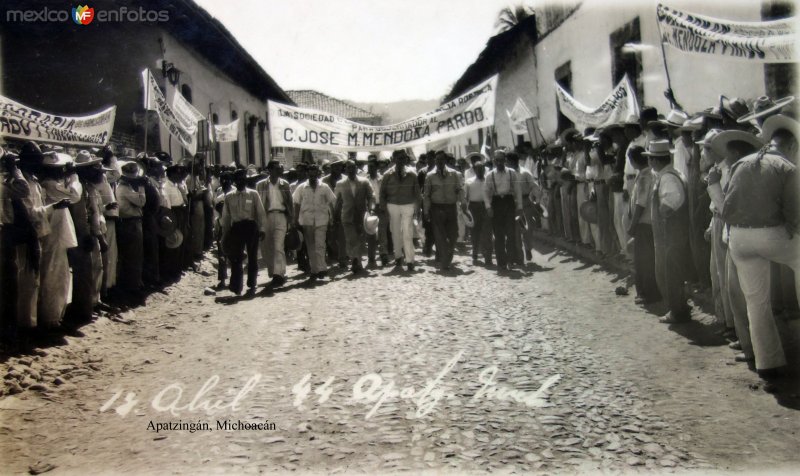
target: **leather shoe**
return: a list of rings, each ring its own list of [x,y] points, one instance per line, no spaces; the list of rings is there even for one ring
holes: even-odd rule
[[[730,342],[728,345],[729,348],[735,350],[740,351],[742,350],[741,345],[739,341],[733,341],[735,342]]]
[[[738,352],[740,353],[735,354],[734,359],[737,362],[749,362],[754,361],[754,357],[748,357],[742,352]]]

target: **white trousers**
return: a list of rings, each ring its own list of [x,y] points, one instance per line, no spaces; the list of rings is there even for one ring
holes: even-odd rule
[[[406,263],[414,263],[414,251],[413,236],[414,230],[413,223],[413,219],[415,208],[414,204],[401,205],[388,203],[387,206],[390,218],[390,229],[394,248],[395,260],[405,256]]]
[[[753,348],[756,361],[756,368],[760,370],[781,367],[787,363],[771,307],[770,261],[788,265],[796,274],[800,266],[800,240],[796,235],[791,238],[784,226],[766,228],[747,228],[731,227],[730,236],[729,251],[736,266],[741,287],[745,296]],[[800,291],[800,280],[796,280],[797,291]]]
[[[267,212],[265,239],[261,243],[261,253],[266,263],[268,271],[268,276],[272,277],[276,275],[285,276],[286,272],[286,259],[284,245],[287,228],[287,221],[286,214],[281,212]]]

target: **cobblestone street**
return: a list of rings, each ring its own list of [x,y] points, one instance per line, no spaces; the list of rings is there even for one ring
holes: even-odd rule
[[[472,264],[465,253],[456,257],[457,270],[442,275],[428,259],[413,273],[383,268],[356,279],[344,272],[308,288],[292,266],[286,287],[248,299],[224,293],[204,297],[202,289],[215,283],[211,261],[203,262],[203,274],[190,274],[174,287],[150,296],[148,304],[113,319],[104,316],[84,328],[85,338],[68,337],[69,345],[41,349],[1,364],[6,380],[25,382],[23,392],[0,398],[0,449],[4,455],[3,474],[55,467],[55,473],[122,472],[142,474],[253,473],[264,471],[375,472],[410,470],[554,472],[655,470],[661,472],[797,469],[800,419],[791,405],[760,389],[756,375],[733,361],[732,351],[713,333],[710,317],[695,309],[689,329],[670,329],[633,303],[633,296],[616,296],[614,290],[625,281],[599,267],[540,245],[535,267],[503,276]],[[276,424],[274,429],[226,431],[217,427],[222,421]],[[199,432],[154,430],[154,426],[170,422],[209,424]]]

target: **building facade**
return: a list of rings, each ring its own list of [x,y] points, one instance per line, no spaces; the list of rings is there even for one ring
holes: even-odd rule
[[[656,15],[657,1],[632,0],[618,4],[601,0],[585,0],[581,2],[542,2],[536,11],[536,18],[522,21],[515,27],[492,38],[474,64],[467,69],[446,98],[457,96],[474,84],[495,74],[499,74],[494,131],[481,131],[456,138],[447,144],[449,150],[459,156],[474,144],[483,144],[486,135],[494,135],[493,145],[512,147],[523,140],[530,140],[535,130],[540,130],[545,140],[552,140],[571,123],[559,110],[555,89],[556,81],[578,101],[589,107],[599,106],[619,80],[626,74],[631,78],[640,105],[655,106],[662,115],[669,113],[670,105],[663,92],[667,89],[665,59],[675,97],[689,114],[718,104],[720,95],[750,100],[765,94],[780,96],[795,92],[796,64],[768,64],[688,54],[666,45],[662,51]],[[794,11],[790,2],[739,2],[674,0],[667,3],[674,8],[707,16],[736,21],[759,21],[790,16]],[[528,133],[518,136],[511,134],[506,111],[511,110],[517,97],[522,98],[536,118],[528,123]]]
[[[160,12],[165,21],[93,21],[86,26],[71,22],[32,22],[16,21],[6,13],[11,10],[68,10],[69,5],[55,1],[30,2],[11,0],[5,3],[0,30],[2,94],[37,109],[68,115],[83,115],[114,105],[118,106],[111,144],[129,152],[143,150],[146,134],[148,152],[167,151],[176,159],[188,155],[160,123],[154,112],[144,113],[141,71],[148,67],[169,101],[176,94],[181,94],[212,122],[225,124],[239,118],[239,139],[235,142],[212,145],[206,153],[207,163],[264,165],[269,159],[270,151],[267,122],[267,99],[293,104],[287,95],[241,46],[222,24],[190,0],[97,1],[92,3],[96,19],[99,12],[118,12],[122,9]]]

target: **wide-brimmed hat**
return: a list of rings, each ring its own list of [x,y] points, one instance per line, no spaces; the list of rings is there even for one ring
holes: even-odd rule
[[[736,123],[744,123],[769,114],[775,112],[779,112],[784,107],[794,101],[794,96],[789,96],[776,100],[774,100],[767,96],[761,96],[755,100],[752,111],[738,118]]]
[[[800,122],[784,114],[778,114],[770,117],[763,123],[761,133],[758,137],[764,141],[771,141],[774,134],[777,130],[783,129],[788,131],[793,134],[796,138],[800,138]]]
[[[180,230],[176,228],[169,236],[165,237],[165,246],[170,249],[175,249],[181,246],[183,242],[184,238],[183,234]]]
[[[162,208],[161,212],[157,218],[157,233],[161,236],[166,238],[172,236],[177,227],[177,222],[174,213],[171,209]]]
[[[725,157],[728,155],[727,144],[734,141],[741,141],[752,145],[757,149],[761,148],[764,144],[764,142],[756,136],[748,132],[737,130],[726,130],[718,134],[711,140],[710,145],[713,151],[720,157]]]
[[[585,201],[580,207],[579,212],[582,218],[587,222],[595,225],[598,221],[598,212],[597,205],[596,201]]]
[[[164,151],[159,151],[154,154],[154,157],[159,160],[168,164],[172,164],[172,158],[170,154]]]
[[[73,163],[73,158],[69,154],[57,152],[47,152],[43,154],[42,165],[46,167],[62,167],[68,164]]]
[[[302,242],[302,236],[299,231],[295,228],[291,228],[287,230],[284,241],[284,247],[290,251],[294,251],[300,249]]]
[[[702,129],[704,117],[700,115],[696,115],[695,117],[688,119],[684,122],[682,126],[678,127],[678,131],[694,131]]]
[[[720,129],[710,129],[705,135],[703,139],[695,142],[697,144],[701,146],[710,145],[712,140],[723,131]]]
[[[98,164],[103,160],[99,157],[92,156],[89,152],[85,150],[80,150],[75,158],[75,167],[83,167]]]
[[[136,176],[141,176],[143,172],[141,166],[136,162],[132,160],[121,160],[117,163],[119,163],[120,169],[123,174],[129,174],[133,172],[129,171],[135,166],[136,170]]]
[[[677,128],[683,126],[684,122],[688,120],[689,116],[683,111],[676,109],[672,109],[667,115],[666,117],[660,117],[653,121],[649,121],[647,125],[650,126],[657,124],[663,125],[668,127]]]
[[[479,152],[470,152],[466,157],[467,160],[471,163],[472,163],[472,158],[474,157],[478,157],[481,161],[485,160],[485,158],[483,154]]]
[[[369,235],[374,235],[377,233],[379,225],[379,218],[375,215],[365,214],[364,221],[363,219],[363,224],[365,232]]]
[[[21,161],[40,161],[44,159],[43,153],[41,149],[38,144],[32,141],[26,141],[22,146],[18,155]]]
[[[742,99],[738,98],[728,98],[722,94],[719,99],[719,108],[721,115],[735,121],[749,112],[746,102]]]
[[[667,140],[654,140],[649,143],[649,147],[647,151],[643,152],[643,155],[650,157],[659,157],[668,156],[672,153],[672,149],[670,149],[670,142]]]
[[[567,144],[565,143],[577,141],[581,139],[581,134],[574,128],[568,128],[561,133],[559,137],[562,143]]]

